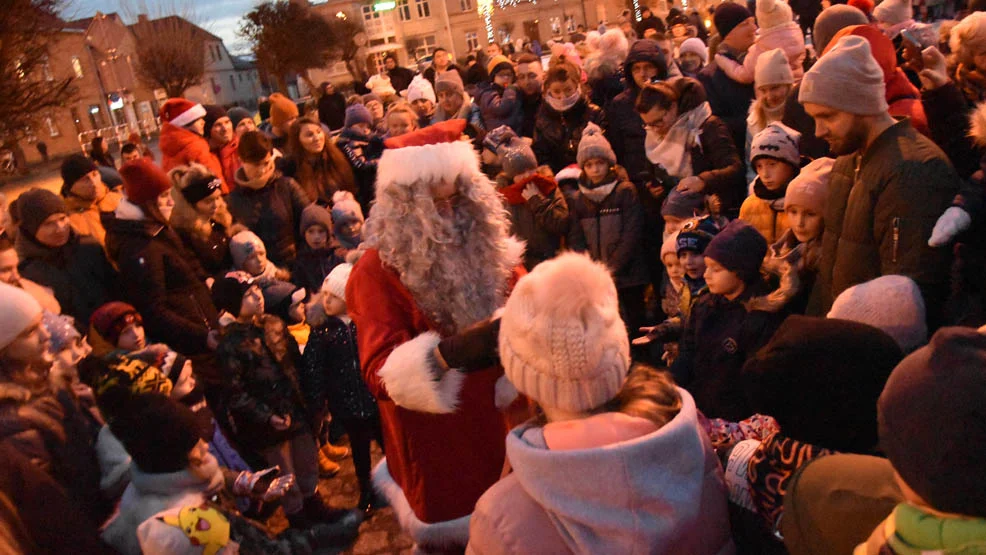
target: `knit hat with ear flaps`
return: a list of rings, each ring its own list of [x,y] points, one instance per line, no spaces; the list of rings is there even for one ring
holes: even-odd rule
[[[140,206],[154,201],[161,195],[172,188],[173,184],[164,171],[153,162],[145,158],[141,158],[125,164],[119,169],[123,182],[123,188],[127,200],[136,205]]]
[[[761,30],[780,26],[793,20],[792,8],[783,0],[756,0],[756,19]]]
[[[881,447],[904,482],[934,509],[979,518],[986,517],[986,490],[982,483],[986,470],[986,457],[982,457],[982,447],[986,440],[986,406],[983,402],[983,393],[986,389],[986,335],[972,328],[951,327],[940,329],[926,346],[907,357],[894,369],[878,401],[879,435]]]
[[[573,412],[585,412],[596,408],[613,398],[621,389],[630,365],[629,342],[625,326],[620,317],[616,289],[612,278],[604,265],[592,261],[588,256],[569,252],[540,264],[518,281],[503,310],[499,338],[499,352],[506,376],[517,389],[542,406]],[[557,295],[559,291],[566,291],[564,296]]]
[[[607,161],[611,165],[616,164],[617,161],[615,153],[607,139],[604,136],[601,128],[597,125],[589,122],[584,129],[578,146],[577,159],[577,163],[581,166],[591,159],[602,159]]]
[[[707,258],[714,260],[720,264],[727,270],[734,273],[747,284],[753,283],[760,278],[760,268],[768,249],[766,239],[752,226],[741,220],[734,220],[728,224],[710,241],[703,254]]]
[[[760,55],[757,60],[754,74],[756,87],[772,86],[777,85],[792,85],[795,81],[789,62],[782,49],[774,49]]]
[[[515,136],[505,143],[500,145],[497,149],[497,154],[499,158],[502,170],[507,178],[511,179],[527,171],[534,170],[539,165],[531,147],[531,142],[527,139]]]
[[[854,321],[863,323],[879,328],[895,339],[903,352],[908,353],[927,342],[928,336],[924,300],[916,283],[910,278],[899,275],[886,275],[846,289],[835,299],[827,317]]]
[[[184,127],[206,116],[206,109],[200,104],[192,102],[183,98],[170,98],[160,107],[160,118],[165,122],[178,127]]]
[[[847,36],[840,39],[837,44],[814,65],[804,76],[800,86],[798,101],[803,104],[810,103],[822,105],[837,110],[859,115],[875,115],[889,111],[885,96],[885,88],[883,71],[873,57],[869,43],[866,39],[856,36]]]
[[[750,163],[752,164],[761,158],[771,158],[785,162],[795,168],[799,168],[801,159],[799,149],[801,133],[779,122],[772,122],[753,137],[750,149]]]
[[[717,7],[713,16],[713,22],[720,37],[724,39],[729,35],[732,30],[749,19],[753,17],[747,8],[737,3],[727,2],[723,2]]]
[[[904,22],[913,19],[913,9],[911,4],[911,0],[884,0],[872,10],[873,16],[878,22],[891,25],[896,25]]]
[[[0,282],[0,319],[0,351],[8,346],[32,325],[34,321],[42,312],[41,306],[32,296],[22,289]]]
[[[800,173],[789,183],[785,195],[785,206],[800,206],[811,210],[820,215],[824,215],[831,172],[835,160],[831,158],[818,158],[801,169]]]

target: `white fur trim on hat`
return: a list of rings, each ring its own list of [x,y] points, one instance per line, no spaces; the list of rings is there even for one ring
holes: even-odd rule
[[[440,552],[465,547],[469,539],[470,514],[453,520],[430,523],[426,523],[417,518],[403,491],[390,474],[385,457],[374,467],[372,478],[375,489],[384,496],[394,511],[402,530],[407,533],[418,547],[420,553]]]
[[[173,125],[180,127],[183,127],[192,123],[197,120],[206,116],[206,111],[202,104],[196,103],[192,107],[178,115],[169,122]]]
[[[568,252],[540,264],[519,280],[502,312],[499,348],[505,374],[518,390],[543,406],[578,412],[596,408],[614,397],[621,388],[630,365],[629,342],[625,326],[620,317],[616,288],[607,268],[584,255]]]
[[[437,382],[434,378],[439,373],[432,353],[442,339],[436,332],[426,332],[400,345],[393,350],[377,373],[392,400],[398,405],[406,409],[427,413],[444,414],[454,413],[458,409],[459,395],[466,375],[454,369],[445,372]]]
[[[22,289],[4,283],[0,283],[0,320],[0,351],[8,346],[19,336],[30,327],[37,317],[41,315],[42,310],[40,304],[28,293]]]
[[[916,283],[908,277],[899,275],[886,275],[864,283],[858,284],[843,291],[835,300],[827,317],[855,321],[881,329],[893,338],[906,354],[927,343],[928,335],[924,300]]]
[[[385,149],[378,163],[376,186],[377,195],[384,194],[390,187],[406,187],[420,183],[432,184],[443,180],[454,181],[460,177],[469,178],[482,176],[478,155],[468,141],[454,141],[421,146],[414,146],[392,149]]]
[[[348,263],[343,263],[336,266],[329,273],[323,281],[321,288],[321,292],[333,295],[346,302],[345,292],[347,283],[352,269],[352,265]]]

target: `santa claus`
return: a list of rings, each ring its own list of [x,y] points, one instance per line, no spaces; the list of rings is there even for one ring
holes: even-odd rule
[[[354,267],[346,291],[349,312],[356,325],[363,376],[380,407],[386,457],[374,471],[374,483],[393,506],[402,526],[423,552],[466,546],[470,516],[479,497],[501,476],[508,425],[502,410],[517,393],[505,380],[496,355],[498,320],[491,319],[522,270],[523,245],[508,235],[509,223],[500,199],[491,182],[481,173],[478,158],[470,143],[460,140],[466,121],[453,120],[388,140],[378,167],[375,202],[365,227],[365,251]]]

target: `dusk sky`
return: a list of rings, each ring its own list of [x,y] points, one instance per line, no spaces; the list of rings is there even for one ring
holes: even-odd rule
[[[152,0],[136,1],[126,0],[122,3],[118,0],[68,0],[62,17],[69,20],[92,16],[97,10],[106,13],[119,12],[126,20],[126,14],[131,11],[148,13],[152,18],[183,11],[184,6],[194,6],[193,11],[197,19],[197,24],[223,39],[228,50],[234,54],[245,54],[250,49],[236,33],[241,17],[264,0],[200,0],[196,2],[184,2],[180,0]],[[120,6],[144,6],[148,9],[124,8]]]

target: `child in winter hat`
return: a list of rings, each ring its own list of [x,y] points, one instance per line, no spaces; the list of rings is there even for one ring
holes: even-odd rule
[[[756,17],[759,28],[758,38],[747,52],[742,64],[723,55],[717,53],[715,60],[720,69],[733,81],[748,84],[753,83],[758,60],[761,55],[775,49],[781,49],[787,58],[788,64],[796,80],[800,80],[804,72],[803,65],[806,54],[804,37],[799,25],[793,21],[792,10],[785,0],[756,0]]]
[[[704,252],[711,241],[719,232],[720,228],[712,217],[707,216],[699,218],[693,218],[687,221],[678,232],[675,249],[680,262],[685,273],[683,279],[686,286],[682,291],[681,304],[681,314],[686,318],[690,314],[691,308],[698,299],[708,290],[706,285],[704,276],[706,267],[704,256]]]
[[[292,282],[305,289],[311,294],[317,293],[325,277],[332,268],[344,260],[337,255],[333,246],[333,222],[329,211],[324,207],[313,203],[304,209],[301,216],[300,233],[304,243],[291,267]]]
[[[307,404],[316,422],[323,422],[331,409],[332,418],[341,423],[349,435],[360,492],[359,510],[367,511],[377,504],[371,481],[370,444],[372,439],[382,445],[379,416],[375,400],[361,377],[355,325],[348,316],[345,291],[352,268],[352,264],[344,263],[335,267],[323,281],[319,299],[308,309],[312,330],[299,373],[299,377]],[[326,442],[320,449],[320,461],[329,459],[337,448]]]
[[[752,184],[753,194],[745,200],[741,206],[739,218],[749,223],[761,233],[770,244],[776,241],[788,228],[784,207],[784,198],[788,184],[798,175],[801,160],[799,149],[800,133],[779,122],[773,122],[753,138],[750,150],[750,162],[757,173],[757,177]]]
[[[776,49],[762,54],[757,63],[755,77],[755,98],[749,109],[747,117],[747,132],[745,148],[745,153],[748,160],[752,155],[751,145],[753,137],[765,129],[770,122],[778,122],[782,120],[786,101],[795,82],[794,76],[781,49]],[[747,180],[752,181],[756,176],[755,168],[747,166]]]
[[[345,111],[344,127],[348,128],[352,128],[357,130],[364,134],[369,134],[373,128],[373,117],[368,109],[362,104],[356,103],[347,107]]]
[[[981,393],[986,390],[986,339],[981,330],[955,327],[939,329],[929,344],[907,357],[894,369],[878,401],[878,413],[880,446],[892,464],[905,499],[884,522],[877,527],[867,542],[855,548],[855,555],[875,555],[879,553],[980,553],[986,546],[986,489],[982,486],[986,472],[986,460],[981,455],[981,447],[986,438],[986,417]]]
[[[618,165],[614,151],[598,126],[590,122],[583,130],[577,153],[577,161],[582,169],[578,191],[568,205],[572,220],[569,229],[569,247],[574,250],[588,252],[593,260],[607,264],[613,273],[620,296],[621,309],[633,336],[644,323],[642,287],[647,280],[645,255],[642,247],[645,216],[634,185],[627,179],[626,171]],[[620,224],[612,226],[598,224],[607,214],[619,214]]]
[[[90,317],[90,335],[93,339],[97,338],[109,344],[111,350],[137,351],[146,348],[146,338],[142,318],[136,308],[126,303],[118,301],[112,301],[101,306]]]
[[[434,115],[437,99],[433,88],[430,82],[422,77],[418,76],[411,83],[406,91],[408,101],[411,105],[412,109],[416,112],[419,118],[419,126],[424,127],[430,124],[430,119]]]
[[[355,250],[362,241],[362,228],[365,220],[361,207],[350,192],[341,191],[335,193],[333,197],[332,217],[334,234],[341,247],[347,251]]]
[[[682,42],[678,50],[679,62],[682,72],[685,76],[694,77],[698,74],[708,61],[708,48],[702,40],[696,37],[691,37]]]
[[[690,191],[680,191],[673,187],[662,204],[661,215],[664,220],[664,237],[666,238],[680,230],[684,223],[692,218],[701,217],[707,214],[706,194]]]
[[[281,130],[285,135],[292,122],[299,117],[299,111],[295,102],[281,93],[274,93],[269,97],[270,105],[270,122],[272,129],[276,129]]]
[[[561,246],[561,238],[568,229],[569,215],[567,203],[548,166],[539,168],[529,139],[513,136],[511,131],[511,139],[498,147],[497,152],[502,172],[497,178],[498,191],[502,196],[510,216],[513,232],[528,245],[524,253],[524,264],[527,269],[531,269],[538,264],[555,256]]]
[[[288,281],[290,274],[285,270],[279,268],[267,258],[267,250],[265,245],[257,235],[248,230],[243,230],[233,236],[230,240],[230,252],[233,259],[235,269],[246,273],[256,280],[262,288],[278,280]]]
[[[763,236],[753,227],[741,220],[735,220],[723,228],[709,243],[704,252],[706,267],[705,276],[710,293],[735,298],[741,295],[746,287],[761,280],[760,268],[767,251],[767,243]],[[712,274],[717,278],[710,283],[708,279]]]
[[[904,353],[910,353],[926,343],[928,338],[924,300],[916,283],[908,277],[899,275],[887,275],[859,284],[845,290],[835,299],[827,317],[864,323],[883,330],[895,340]]]
[[[884,0],[872,10],[873,18],[876,20],[879,27],[886,32],[893,28],[897,28],[903,24],[909,23],[913,22],[913,8],[910,0]]]
[[[91,409],[95,402],[91,390],[79,380],[78,363],[92,352],[92,348],[88,343],[86,337],[79,333],[74,320],[71,316],[54,314],[46,311],[43,316],[42,323],[50,337],[50,341],[48,351],[53,358],[53,362],[48,376],[48,383],[56,390],[65,391],[82,406]]]

